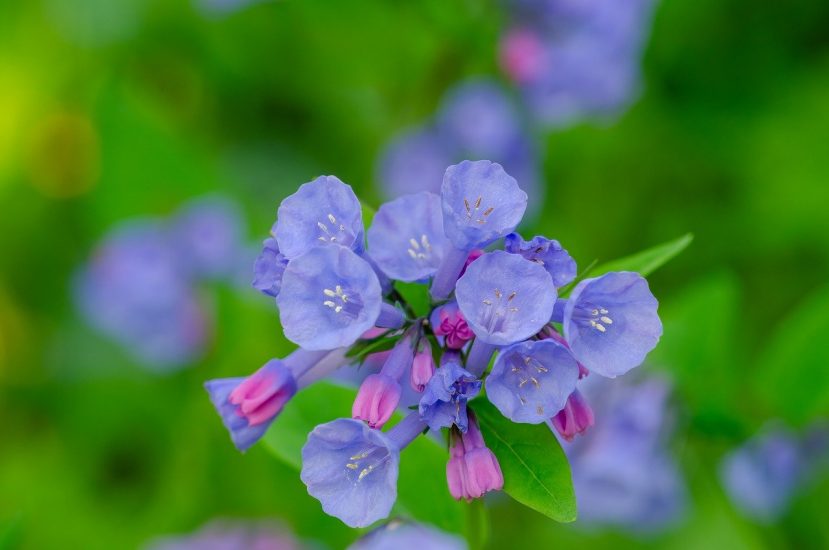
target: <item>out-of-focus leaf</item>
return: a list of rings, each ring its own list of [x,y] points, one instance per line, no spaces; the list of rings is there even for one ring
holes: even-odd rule
[[[693,235],[689,233],[679,238],[626,257],[604,263],[596,267],[589,272],[588,276],[595,277],[613,271],[635,271],[646,277],[683,251],[693,241]]]
[[[664,332],[659,344],[647,359],[649,364],[668,371],[676,383],[677,388],[692,413],[695,423],[703,423],[707,431],[713,430],[720,431],[730,429],[729,425],[739,410],[735,405],[743,377],[735,367],[739,352],[739,335],[735,333],[738,325],[739,283],[733,275],[727,272],[720,272],[701,279],[660,305],[660,316],[663,320]]]
[[[577,518],[576,503],[569,464],[562,448],[548,426],[513,423],[501,415],[499,411],[485,399],[478,399],[472,403],[487,445],[497,457],[504,476],[504,491],[519,502],[557,521],[570,522]]]
[[[829,286],[824,286],[805,299],[792,313],[769,332],[773,338],[764,352],[760,354],[755,380],[760,393],[777,414],[794,423],[803,423],[819,415],[829,414],[829,342],[826,337],[829,332]]]
[[[453,500],[448,491],[444,474],[448,454],[432,437],[417,437],[401,454],[397,508],[399,514],[407,515],[419,521],[433,524],[445,530],[463,532],[466,528],[466,505]],[[338,418],[351,416],[351,407],[357,390],[322,382],[304,389],[293,398],[264,437],[264,443],[275,456],[297,470],[301,469],[301,450],[314,427]],[[397,412],[391,422],[397,422],[402,416]]]

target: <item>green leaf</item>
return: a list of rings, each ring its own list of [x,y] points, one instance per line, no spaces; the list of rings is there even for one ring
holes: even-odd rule
[[[345,356],[354,359],[360,362],[364,361],[367,356],[371,354],[388,350],[394,347],[397,342],[402,337],[402,333],[391,336],[381,336],[371,340],[359,341],[348,350]]]
[[[429,293],[428,285],[417,283],[408,283],[396,281],[394,287],[412,308],[416,315],[420,316],[424,316],[428,315],[431,309],[431,299]]]
[[[604,263],[588,272],[590,277],[595,277],[613,271],[635,271],[646,277],[683,251],[693,241],[693,235],[689,233],[679,238],[626,257]]]
[[[825,336],[829,333],[829,286],[824,286],[806,299],[771,332],[775,337],[760,356],[760,362],[755,382],[757,390],[774,409],[774,414],[779,415],[794,423],[803,424],[816,417],[829,413],[829,344]]]
[[[445,471],[448,454],[445,448],[432,437],[417,437],[401,454],[396,512],[437,526],[442,529],[455,532],[463,532],[467,526],[465,515],[469,507],[451,498],[446,485]],[[336,418],[351,417],[351,407],[357,390],[324,382],[319,382],[297,393],[268,431],[263,440],[267,448],[278,458],[297,470],[301,469],[301,450],[313,428]],[[403,416],[396,413],[391,422],[397,422]]]
[[[577,518],[576,503],[569,464],[563,450],[548,426],[513,423],[501,415],[499,411],[485,399],[477,399],[470,404],[476,413],[487,445],[497,457],[504,476],[504,491],[519,502],[555,520],[562,522],[572,522]]]

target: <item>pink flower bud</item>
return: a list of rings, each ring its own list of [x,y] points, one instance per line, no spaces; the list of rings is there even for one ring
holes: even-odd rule
[[[499,59],[502,70],[516,83],[521,84],[529,82],[537,78],[543,67],[544,61],[544,47],[536,33],[525,29],[513,29],[507,33],[500,43]]]
[[[414,358],[410,378],[410,382],[413,389],[418,392],[422,393],[435,371],[435,365],[431,348],[427,340],[424,338],[419,351]]]
[[[380,428],[389,420],[400,400],[402,390],[398,382],[390,376],[381,373],[368,376],[361,385],[357,396],[352,407],[352,414],[353,418],[366,421],[371,428]]]
[[[228,399],[229,403],[237,407],[236,411],[238,415],[247,419],[249,427],[268,422],[280,413],[285,404],[293,397],[297,390],[296,383],[290,371],[277,360],[273,360],[242,381],[229,395]]]
[[[437,322],[434,331],[436,335],[444,337],[446,346],[451,349],[462,349],[468,342],[474,338],[474,334],[468,325],[465,318],[458,308],[456,304],[448,304],[441,307],[435,320]]]
[[[558,432],[565,440],[570,441],[577,435],[581,434],[594,424],[594,416],[591,408],[578,390],[575,390],[568,398],[565,408],[555,415],[552,420],[552,424]]]
[[[451,443],[450,452],[450,459],[446,466],[447,482],[450,493],[456,500],[464,499],[469,501],[475,498],[479,498],[489,491],[502,490],[504,481],[503,475],[496,457],[485,445],[483,438],[473,413],[469,411],[469,426],[467,432],[461,435],[455,428],[450,434]]]

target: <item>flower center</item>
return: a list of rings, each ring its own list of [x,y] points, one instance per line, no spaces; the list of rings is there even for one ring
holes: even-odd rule
[[[321,234],[317,239],[323,242],[328,243],[336,242],[347,245],[353,240],[353,236],[342,223],[339,223],[335,216],[329,212],[326,219],[327,223],[320,221],[317,222],[317,226],[320,230]]]
[[[357,483],[361,481],[372,472],[382,466],[391,457],[388,449],[381,447],[375,447],[370,449],[358,452],[351,456],[345,466],[347,469],[347,475],[350,481]]]
[[[527,398],[520,392],[526,385],[530,384],[538,390],[541,386],[540,375],[547,373],[549,369],[545,367],[535,358],[527,355],[514,354],[510,359],[511,373],[517,378],[519,391],[518,396],[522,405],[527,405]],[[544,414],[543,406],[539,403],[536,407],[536,412],[540,415]]]
[[[517,291],[513,291],[508,295],[505,296],[501,290],[496,288],[493,292],[494,299],[486,298],[481,301],[486,307],[486,311],[483,324],[487,326],[487,329],[490,334],[501,330],[505,322],[509,316],[519,311],[519,308],[511,304],[517,295]]]
[[[466,212],[467,221],[473,221],[479,224],[485,224],[488,216],[494,211],[494,207],[490,207],[486,208],[481,211],[482,207],[481,205],[483,197],[479,196],[471,207],[468,198],[464,198],[464,204]]]
[[[609,316],[610,312],[606,308],[589,303],[581,304],[574,309],[573,320],[584,326],[589,326],[601,333],[605,333],[608,327],[613,324],[613,319]]]
[[[415,260],[424,260],[430,257],[432,248],[427,236],[422,234],[419,242],[416,238],[410,238],[409,242],[410,248],[408,248],[408,253],[411,258]]]
[[[334,290],[327,288],[323,289],[324,298],[323,305],[333,310],[335,314],[344,314],[350,318],[356,318],[362,309],[363,305],[359,295],[350,291],[346,292],[341,285],[335,285]]]

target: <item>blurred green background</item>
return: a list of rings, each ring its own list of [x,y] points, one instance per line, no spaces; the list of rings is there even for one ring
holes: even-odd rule
[[[380,201],[374,181],[376,155],[394,133],[431,115],[444,91],[467,75],[496,74],[496,42],[506,16],[494,1],[292,0],[262,2],[220,15],[184,1],[41,0],[0,4],[0,546],[31,548],[132,548],[159,534],[191,531],[215,516],[281,517],[299,536],[342,548],[357,535],[323,514],[293,471],[258,445],[243,457],[233,449],[200,384],[207,378],[251,373],[267,359],[289,351],[272,303],[253,291],[221,286],[203,290],[215,311],[214,336],[208,355],[190,368],[164,376],[151,374],[79,320],[71,299],[69,279],[111,225],[127,217],[169,214],[188,198],[219,190],[244,206],[251,241],[266,237],[281,198],[318,174],[336,174],[375,207]],[[622,256],[692,231],[696,240],[687,251],[649,279],[665,320],[665,336],[648,368],[666,371],[675,381],[680,420],[674,444],[694,501],[687,517],[674,531],[641,539],[618,533],[585,532],[554,523],[504,498],[490,507],[492,548],[520,541],[535,545],[678,547],[826,547],[829,543],[826,509],[829,483],[808,487],[777,526],[754,526],[731,507],[716,479],[716,464],[723,453],[773,417],[801,427],[829,412],[829,220],[829,3],[823,1],[661,0],[644,62],[645,92],[635,106],[611,126],[582,125],[544,137],[546,202],[534,229],[559,239],[581,264]]]

